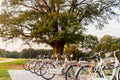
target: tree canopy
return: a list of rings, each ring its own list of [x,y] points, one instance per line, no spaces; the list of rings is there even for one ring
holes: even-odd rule
[[[18,37],[24,40],[28,40],[27,39],[34,41],[38,43],[46,43],[53,47],[53,54],[57,54],[58,53],[62,54],[64,46],[67,43],[75,43],[81,41],[83,38],[83,33],[85,29],[85,25],[89,25],[89,23],[96,23],[96,25],[100,28],[102,28],[105,23],[108,23],[109,20],[116,18],[117,14],[114,10],[115,8],[119,8],[120,6],[120,0],[3,0],[2,5],[2,11],[0,15],[0,25],[1,23],[0,32],[0,36],[6,38],[6,40],[11,39],[18,38]]]
[[[115,36],[106,35],[102,37],[97,45],[95,46],[94,51],[96,52],[103,51],[107,52],[116,50],[120,48],[120,38],[115,37]]]

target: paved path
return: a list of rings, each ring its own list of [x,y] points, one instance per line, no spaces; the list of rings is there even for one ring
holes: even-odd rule
[[[11,80],[46,80],[44,79],[40,76],[38,76],[28,71],[22,70],[8,70],[9,74],[10,74]],[[66,80],[61,76],[56,76],[51,80]]]
[[[0,61],[0,63],[8,62],[13,61],[18,59],[15,59],[11,58],[9,59]]]

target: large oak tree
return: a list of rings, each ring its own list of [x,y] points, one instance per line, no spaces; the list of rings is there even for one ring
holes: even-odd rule
[[[4,38],[6,38],[6,40],[17,38],[19,37],[20,38],[26,40],[28,39],[34,41],[38,43],[46,43],[52,47],[53,47],[53,54],[58,54],[56,53],[62,54],[64,47],[65,44],[68,43],[75,43],[82,40],[83,38],[83,36],[82,36],[85,26],[85,25],[89,25],[89,23],[96,23],[99,28],[103,27],[104,23],[106,23],[110,20],[116,17],[117,14],[116,13],[113,9],[120,8],[120,0],[3,0],[2,5],[2,10],[0,16],[0,25],[1,23],[0,32],[0,36]]]

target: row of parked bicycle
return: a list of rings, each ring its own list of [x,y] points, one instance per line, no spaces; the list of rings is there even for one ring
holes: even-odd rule
[[[64,80],[120,80],[120,66],[119,61],[117,55],[118,53],[119,55],[119,50],[118,50],[111,52],[107,53],[103,53],[103,52],[96,53],[88,59],[89,58],[80,58],[80,60],[78,61],[69,61],[65,55],[64,60],[52,59],[40,59],[40,58],[38,59],[26,60],[23,65],[23,67],[24,69],[36,74],[36,75],[41,76],[46,80],[50,80],[54,78],[56,74],[57,75],[62,76],[66,79]],[[106,54],[108,55],[104,58],[101,57],[101,54]],[[112,57],[110,56],[113,55]]]

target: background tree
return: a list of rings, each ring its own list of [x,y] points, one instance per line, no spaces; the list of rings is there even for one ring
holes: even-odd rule
[[[106,35],[102,37],[97,45],[95,46],[94,51],[97,52],[101,51],[105,51],[109,52],[110,51],[114,51],[118,49],[119,47],[120,49],[120,38],[114,37],[115,36]]]
[[[115,39],[115,43],[116,43],[120,44],[120,37]]]
[[[108,35],[104,35],[100,40],[101,43],[107,43],[111,44],[116,42],[116,40],[114,36]]]
[[[72,59],[75,60],[79,60],[79,58],[84,56],[85,57],[89,56],[87,55],[80,50],[78,45],[74,44],[67,44],[66,46],[65,44],[64,53],[64,54],[68,56],[69,59],[71,59],[70,54],[71,55],[72,53],[73,57]]]
[[[98,52],[102,51],[102,45],[105,43],[98,43],[93,50],[94,52]]]
[[[3,9],[0,16],[0,21],[1,25],[0,30],[0,36],[6,38],[6,40],[11,39],[18,37],[25,40],[28,39],[35,41],[38,43],[46,43],[52,47],[53,47],[53,54],[58,54],[56,53],[62,54],[64,47],[65,44],[68,43],[75,43],[83,39],[82,33],[83,35],[83,30],[85,27],[85,25],[89,25],[89,23],[93,23],[95,22],[99,28],[102,28],[104,24],[104,23],[108,23],[108,21],[115,18],[117,14],[114,12],[114,8],[119,8],[120,6],[120,0],[3,0]]]
[[[81,50],[82,48],[86,50],[87,52],[87,50],[91,51],[93,48],[94,50],[94,48],[98,42],[98,38],[96,36],[90,35],[85,35],[83,41],[80,42],[80,46]]]
[[[36,51],[38,55],[39,57],[39,55],[43,56],[44,55],[48,57],[51,57],[52,53],[52,50],[50,49],[37,49]],[[42,58],[43,58],[43,57],[42,56]]]
[[[16,51],[11,51],[13,52],[6,51],[6,58],[19,58],[20,53]]]
[[[6,57],[6,53],[5,49],[0,49],[0,57]]]
[[[23,49],[23,50],[19,52],[15,51],[8,51],[4,49],[0,49],[0,57],[9,58],[38,58],[36,57],[45,58],[42,56],[46,55],[44,56],[51,57],[52,53],[52,49],[37,49],[37,50],[30,48],[27,49]]]
[[[111,51],[114,51],[118,49],[119,47],[120,49],[120,44],[114,43],[111,45]]]
[[[30,48],[28,49],[23,49],[20,54],[21,54],[20,57],[23,58],[36,58],[37,57],[37,53],[34,49]]]

